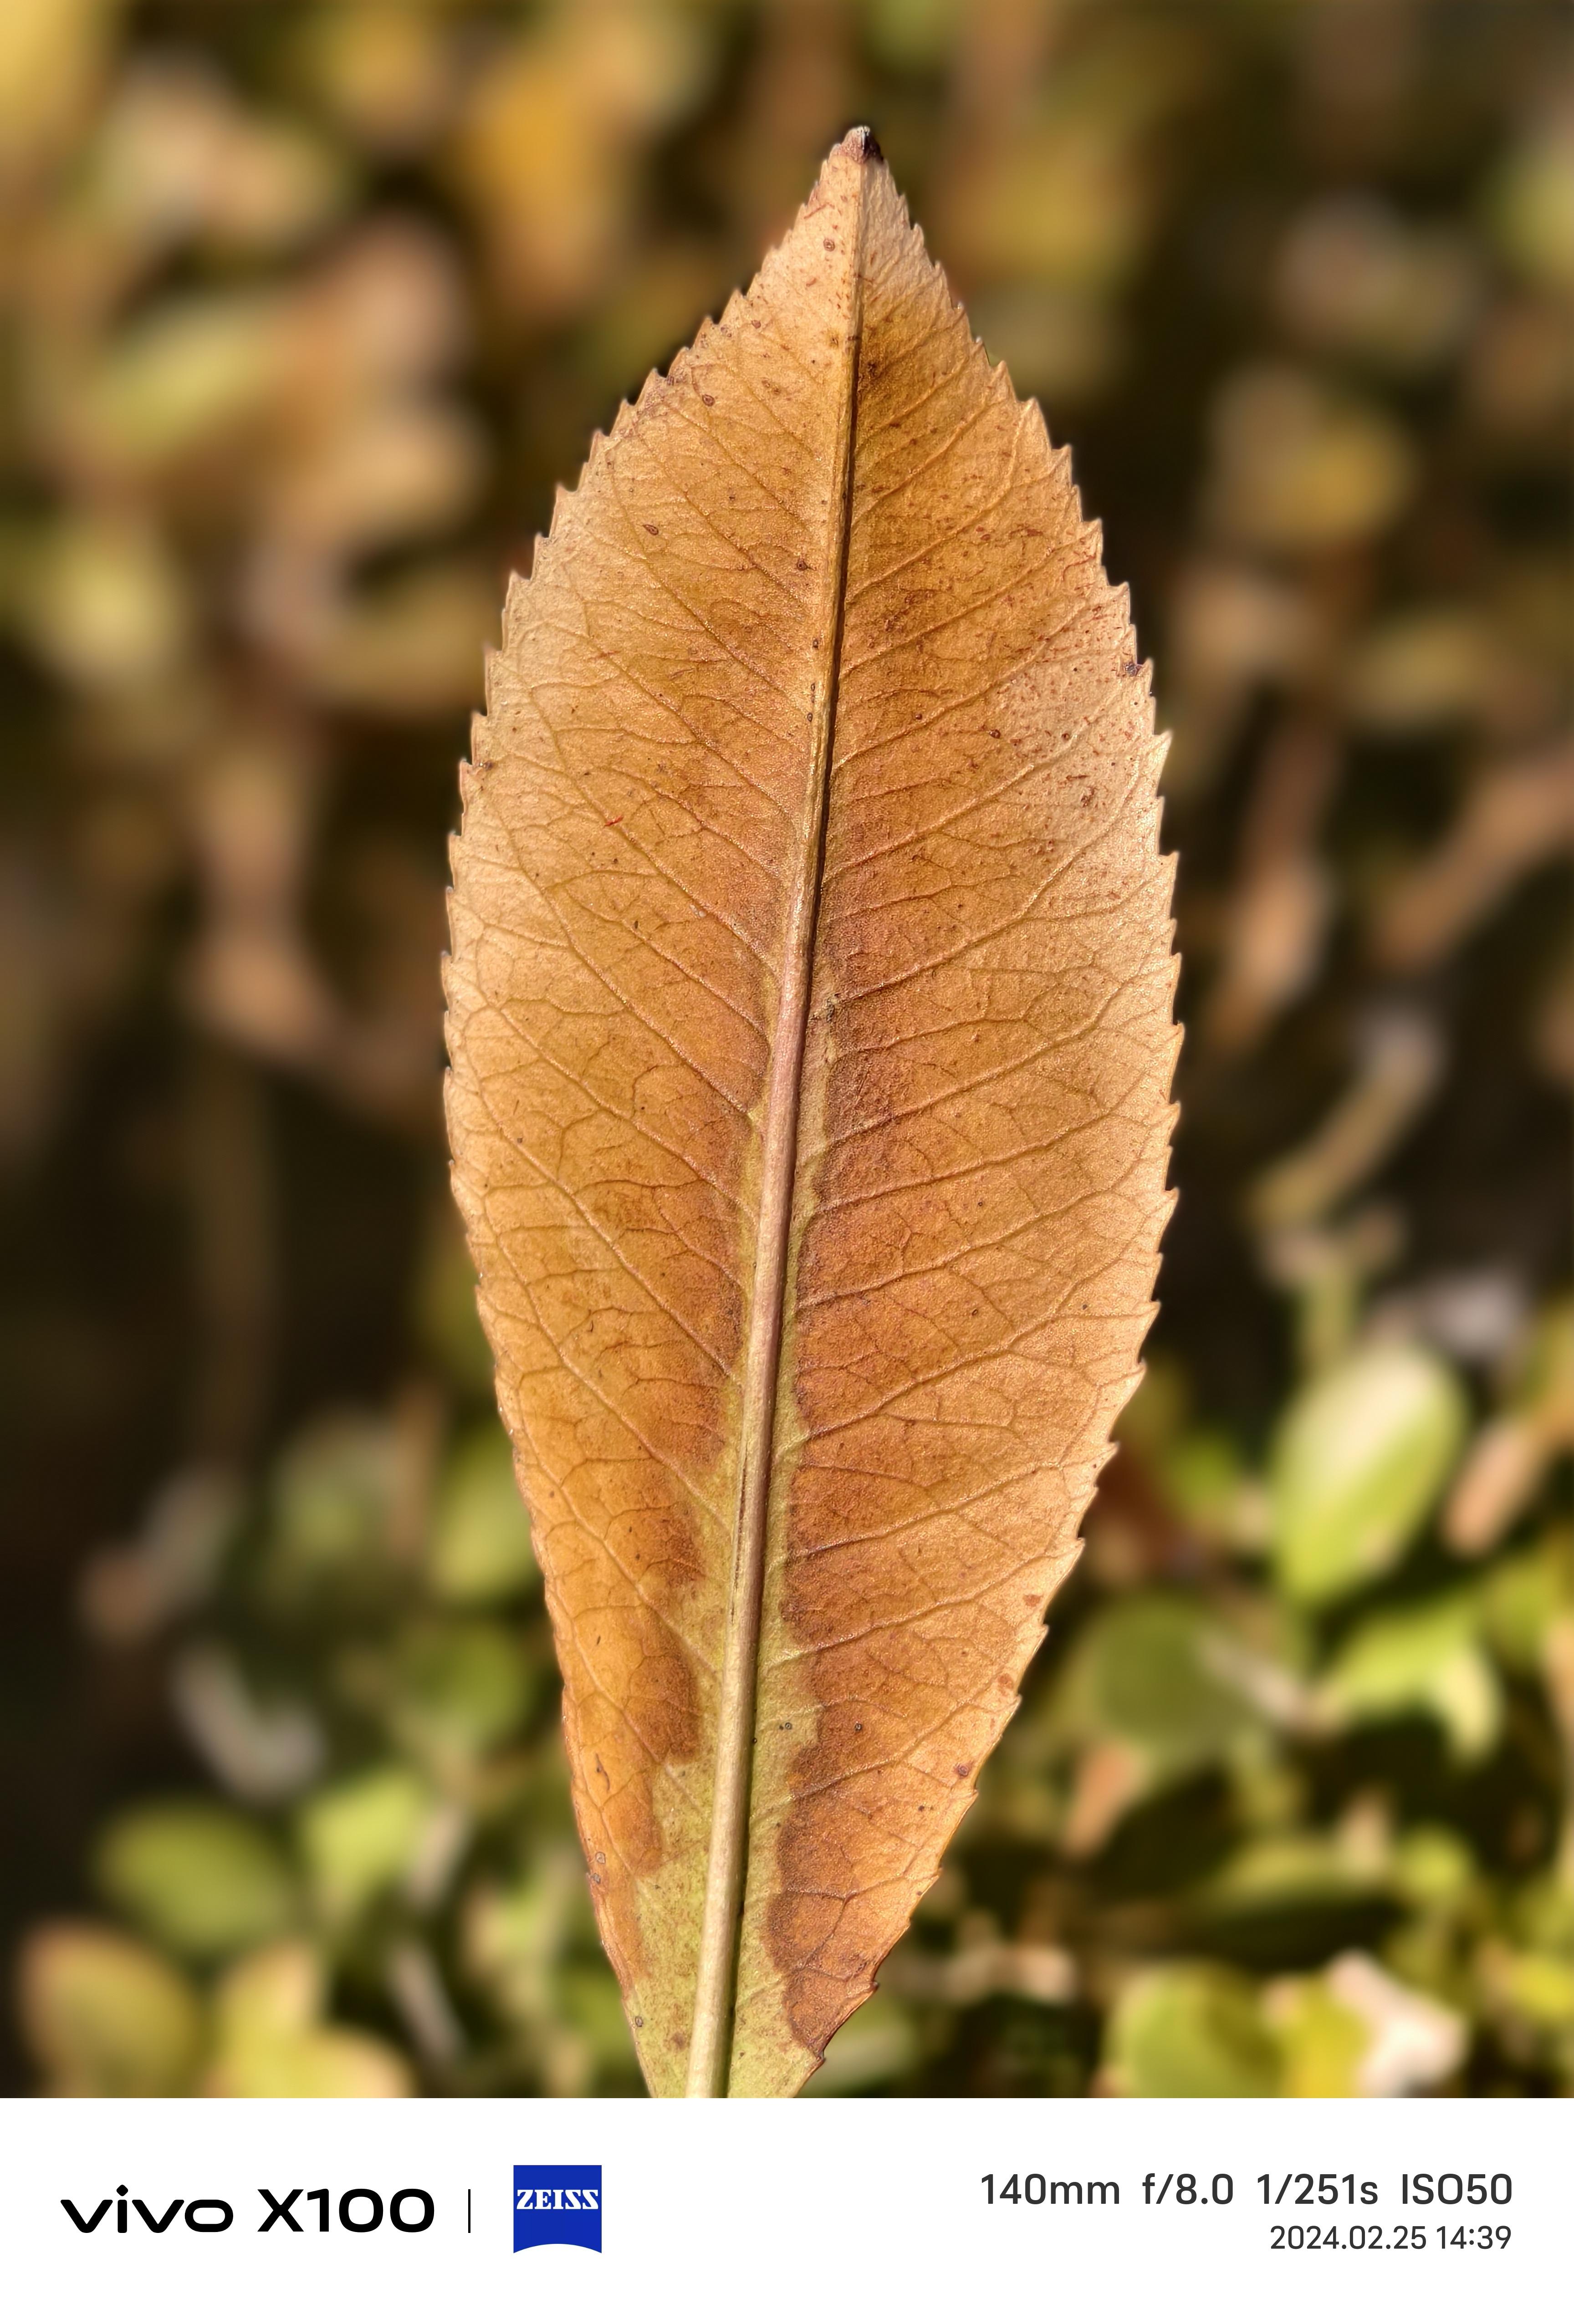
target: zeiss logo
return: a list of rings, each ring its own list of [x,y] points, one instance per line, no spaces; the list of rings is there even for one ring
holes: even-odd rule
[[[551,2244],[570,2245],[598,2252],[602,2249],[601,2219],[602,2173],[600,2165],[515,2165],[514,2169],[514,2251]]]

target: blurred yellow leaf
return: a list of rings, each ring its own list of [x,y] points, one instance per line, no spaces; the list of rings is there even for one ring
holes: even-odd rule
[[[1310,1978],[1291,1982],[1268,1997],[1269,2014],[1285,2053],[1282,2095],[1303,2098],[1357,2096],[1360,2064],[1368,2045],[1368,2030],[1363,2020],[1335,1997],[1321,1979]]]
[[[1180,18],[1150,18],[1101,36],[1096,17],[1078,50],[1058,57],[1037,87],[1016,72],[1004,92],[1006,115],[977,125],[947,174],[938,234],[947,257],[974,289],[995,281],[1025,278],[1107,299],[1116,290],[1142,255],[1159,189],[1153,133],[1198,85],[1199,48]],[[1029,10],[1013,29],[1008,11],[976,29],[980,49],[996,41],[1008,54],[1014,36],[1030,66],[1034,38]]]
[[[139,475],[230,441],[262,418],[284,377],[288,353],[278,300],[273,293],[245,290],[195,294],[169,300],[126,326],[75,392],[68,394],[61,425],[87,458],[114,473]]]
[[[1487,214],[1501,245],[1514,264],[1529,279],[1565,293],[1574,292],[1574,109],[1565,101],[1526,136],[1496,174],[1488,192]]]
[[[23,2038],[44,2070],[49,2095],[62,2097],[149,2097],[180,2095],[189,2088],[201,2042],[204,2019],[198,1997],[187,1979],[159,1955],[118,1932],[88,1924],[51,1922],[34,1930],[24,1942],[19,1963],[19,2007]]]
[[[707,52],[687,14],[669,0],[560,0],[478,76],[454,149],[454,173],[480,214],[505,294],[523,313],[549,320],[581,308],[596,297],[631,225],[635,165],[641,144],[681,111],[698,93]]]
[[[544,2025],[552,2012],[554,1974],[573,1941],[591,1939],[594,1924],[585,1891],[582,1860],[571,1843],[542,1846],[530,1875],[505,1887],[488,1879],[477,1885],[467,1901],[462,1928],[463,1954],[468,1971],[484,1986],[503,2013],[523,2027]]]
[[[0,11],[0,188],[54,156],[76,129],[88,104],[106,60],[112,33],[125,0],[6,0]]]
[[[1560,2031],[1574,2026],[1574,1960],[1560,1954],[1514,1948],[1491,1941],[1483,1950],[1481,1967],[1489,1990],[1499,2010],[1536,2028]]]
[[[1269,550],[1313,553],[1341,548],[1383,530],[1403,508],[1415,487],[1415,464],[1411,444],[1396,423],[1374,405],[1336,390],[1312,375],[1284,365],[1263,365],[1237,374],[1220,392],[1212,416],[1213,468],[1206,496],[1206,514],[1218,535],[1242,545]]]
[[[86,690],[128,688],[166,679],[190,646],[194,617],[181,566],[151,522],[131,515],[67,519],[36,544],[24,600],[24,618],[33,648],[63,677]]]
[[[412,2095],[413,2078],[407,2061],[389,2044],[364,2033],[320,2022],[327,1984],[319,1957],[303,1942],[273,1947],[236,1965],[215,1994],[215,2052],[204,2078],[203,2095],[235,2098],[399,2098]]]
[[[976,279],[1027,277],[1070,289],[1108,294],[1133,263],[1140,249],[1151,204],[1151,189],[1143,158],[1129,137],[1096,118],[1079,117],[1068,108],[1051,121],[990,142],[956,184],[946,225],[946,246],[958,270]]]
[[[459,91],[459,44],[444,7],[429,0],[338,0],[313,7],[298,31],[297,56],[314,91],[340,123],[360,143],[379,153],[407,154],[427,143],[445,124]]]

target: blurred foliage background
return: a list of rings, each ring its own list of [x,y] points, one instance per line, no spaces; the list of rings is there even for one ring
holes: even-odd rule
[[[1567,1098],[1574,1070],[1567,456],[1574,382],[1574,113],[1560,7],[1519,0],[8,0],[0,14],[0,277],[5,512],[0,521],[0,1082],[5,1898],[15,1930],[12,2085],[66,2092],[628,2092],[638,2086],[568,1816],[546,1622],[444,1185],[438,970],[455,770],[504,586],[599,425],[750,272],[847,124],[869,119],[989,346],[1066,438],[1159,671],[1189,1032],[1162,1321],[1026,1700],[931,1896],[813,2088],[847,2093],[1574,2091],[1574,1562]]]

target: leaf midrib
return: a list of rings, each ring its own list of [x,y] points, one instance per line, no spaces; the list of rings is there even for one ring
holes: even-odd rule
[[[847,144],[859,163],[847,324],[844,341],[824,587],[819,618],[819,660],[812,696],[808,803],[785,942],[762,1139],[763,1167],[740,1428],[741,1453],[718,1720],[713,1803],[686,2093],[690,2097],[726,2096],[729,2079],[737,1960],[745,1893],[766,1545],[798,1143],[802,1072],[812,983],[845,618],[856,420],[868,164],[878,154],[866,133],[855,133]]]

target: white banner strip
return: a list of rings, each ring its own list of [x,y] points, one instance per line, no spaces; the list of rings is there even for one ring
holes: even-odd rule
[[[1399,2301],[1437,2324],[1478,2324],[1484,2311],[1544,2317],[1567,2307],[1574,2115],[1566,2104],[1520,2099],[1489,2102],[914,2100],[660,2105],[634,2101],[0,2101],[7,2313],[60,2323],[305,2323],[362,2314],[379,2324],[612,2312],[700,2324],[813,2324],[970,2319],[983,2307],[1014,2315],[1211,2324],[1241,2317],[1389,2324]]]

